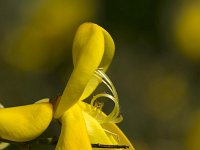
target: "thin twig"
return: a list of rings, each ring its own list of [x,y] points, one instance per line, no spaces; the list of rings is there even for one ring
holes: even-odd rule
[[[122,149],[120,148],[125,149],[129,148],[129,146],[125,145],[112,145],[102,144],[96,143],[98,144],[91,144],[93,148],[101,148],[112,149],[110,148],[114,149],[112,148],[118,149]]]

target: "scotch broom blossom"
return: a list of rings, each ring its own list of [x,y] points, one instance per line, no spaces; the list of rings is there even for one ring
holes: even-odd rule
[[[116,123],[119,123],[123,119],[120,114],[118,96],[115,88],[109,77],[105,74],[112,61],[114,55],[115,47],[113,39],[107,31],[101,27],[93,23],[83,23],[78,29],[75,36],[72,51],[74,68],[61,97],[54,102],[47,99],[43,99],[35,103],[30,105],[7,108],[0,108],[0,140],[2,139],[6,141],[21,142],[25,142],[30,141],[36,138],[46,130],[53,118],[58,119],[61,124],[61,132],[56,146],[56,150],[91,150],[97,148],[125,149],[134,150],[133,146],[121,130],[117,127]],[[103,104],[98,101],[99,98],[105,98],[111,100],[114,104],[114,109],[108,114],[103,113]],[[89,97],[98,86],[99,84],[103,84],[108,88],[109,92],[107,93],[100,93],[92,97],[90,105],[83,101]],[[0,143],[1,148],[6,147],[5,143]]]
[[[78,29],[74,39],[73,47],[72,51],[74,68],[64,91],[60,99],[56,104],[54,117],[59,119],[62,125],[61,132],[56,149],[57,150],[79,150],[80,148],[86,150],[92,150],[92,144],[97,144],[97,143],[109,145],[128,145],[130,150],[134,150],[132,145],[120,129],[116,125],[115,123],[120,122],[122,118],[119,111],[119,105],[117,93],[112,83],[105,73],[109,66],[113,58],[114,54],[115,46],[113,40],[107,31],[101,27],[95,24],[91,23],[83,23]],[[109,115],[104,114],[102,108],[103,106],[96,100],[102,97],[105,97],[112,100],[114,103],[114,108]],[[83,100],[90,96],[96,88],[100,83],[105,84],[108,88],[112,94],[101,93],[93,97],[90,104],[85,103]]]

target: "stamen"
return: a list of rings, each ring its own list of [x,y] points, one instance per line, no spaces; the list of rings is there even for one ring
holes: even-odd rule
[[[104,103],[102,102],[96,102],[94,105],[94,107],[100,110],[102,110],[102,109],[104,105]]]
[[[119,107],[118,96],[115,88],[113,84],[109,78],[102,70],[103,69],[99,69],[95,71],[95,75],[99,80],[100,84],[102,82],[107,86],[110,91],[111,91],[112,95],[105,93],[98,94],[93,97],[91,101],[91,106],[95,107],[96,109],[95,104],[96,106],[96,100],[99,98],[105,97],[113,101],[114,103],[114,107],[110,114],[102,120],[102,114],[101,116],[100,114],[101,118],[98,118],[96,115],[96,119],[100,120],[98,121],[102,123],[112,122],[117,123],[121,121],[123,120],[121,119],[123,119],[121,115],[119,115],[120,113],[119,109],[120,109]],[[102,109],[103,105],[101,108]]]
[[[105,132],[111,135],[116,137],[117,141],[120,142],[120,136],[117,134],[108,130],[104,129]]]
[[[103,119],[102,109],[104,105],[104,103],[102,102],[97,102],[99,101],[93,103],[95,104],[92,106],[92,110],[91,110],[90,114],[97,119],[98,119],[99,123],[100,122],[105,119]]]

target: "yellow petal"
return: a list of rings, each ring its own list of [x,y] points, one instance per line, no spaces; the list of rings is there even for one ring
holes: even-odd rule
[[[102,27],[98,26],[96,27],[100,29],[101,29],[102,32],[104,36],[104,54],[100,64],[99,68],[102,68],[104,72],[106,72],[109,66],[112,61],[114,55],[115,49],[115,45],[113,40],[109,33],[104,29]],[[88,83],[80,99],[82,100],[86,98],[95,90],[99,83],[98,79],[94,76],[93,76]]]
[[[107,130],[108,131],[110,132],[106,133],[111,136],[117,141],[118,141],[118,144],[122,145],[124,144],[129,146],[129,150],[135,150],[131,143],[121,130],[116,124],[112,123],[103,123],[105,124],[101,124],[103,128]],[[111,135],[114,134],[114,136]]]
[[[83,23],[79,28],[77,32],[74,40],[73,49],[73,55],[74,69],[71,75],[66,87],[64,91],[61,99],[57,106],[56,111],[54,116],[55,118],[59,118],[63,113],[65,111],[69,108],[79,100],[87,84],[93,75],[95,71],[99,66],[101,62],[104,52],[104,37],[102,31],[97,25],[90,23]]]
[[[91,143],[95,144],[99,143],[104,144],[115,144],[113,143],[112,142],[106,134],[103,128],[102,127],[95,118],[94,118],[87,113],[85,112],[83,112],[83,115],[85,120],[88,133],[89,137]]]
[[[45,103],[41,103],[23,106],[14,107],[10,108],[4,108],[0,109],[0,137],[7,140],[21,142],[28,141],[33,139],[40,135],[48,126],[52,119],[53,113],[53,108],[51,104],[46,102]]]
[[[134,148],[131,143],[121,130],[119,128],[116,124],[112,123],[104,123],[97,125],[96,125],[97,123],[93,120],[95,116],[93,116],[93,119],[87,115],[84,114],[84,118],[85,117],[88,130],[88,132],[91,139],[92,134],[94,136],[96,136],[96,139],[100,135],[104,135],[99,132],[101,131],[97,131],[96,130],[97,128],[100,128],[99,125],[101,125],[101,128],[105,131],[106,134],[109,139],[113,144],[126,145],[130,146],[129,149],[130,150],[134,150]],[[102,117],[103,119],[106,114],[105,114],[102,112],[98,112],[98,114],[91,111],[95,111],[96,110],[92,109],[91,105],[88,104],[83,102],[79,102],[79,106],[80,106],[82,110],[89,114],[92,113],[93,113],[100,116],[97,116],[100,118],[102,114]],[[95,131],[99,134],[98,136],[94,133]],[[93,133],[92,130],[93,129],[95,129],[95,130]],[[106,138],[105,139],[107,142]],[[102,144],[104,144],[103,142]]]
[[[61,129],[61,133],[59,138],[58,143],[56,147],[56,150],[81,150],[79,149],[86,150],[90,150],[92,149],[91,146],[88,136],[85,123],[82,112],[81,111],[78,105],[75,105],[65,112],[61,118],[62,127]]]

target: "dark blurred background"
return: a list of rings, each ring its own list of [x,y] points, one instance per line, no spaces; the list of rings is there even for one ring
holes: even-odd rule
[[[196,150],[200,149],[200,49],[200,0],[123,0],[56,0],[37,0],[33,1],[29,0],[7,1],[0,0],[0,92],[0,102],[6,107],[33,103],[37,100],[48,97],[54,97],[62,92],[73,68],[71,54],[72,41],[77,27],[82,23],[88,21],[94,22],[105,28],[112,36],[116,45],[116,54],[113,62],[107,73],[114,83],[117,89],[120,98],[121,110],[124,120],[119,125],[133,143],[137,150]],[[48,149],[47,147],[35,145],[32,149]],[[52,124],[47,135],[55,132]],[[17,149],[12,146],[6,149]]]

